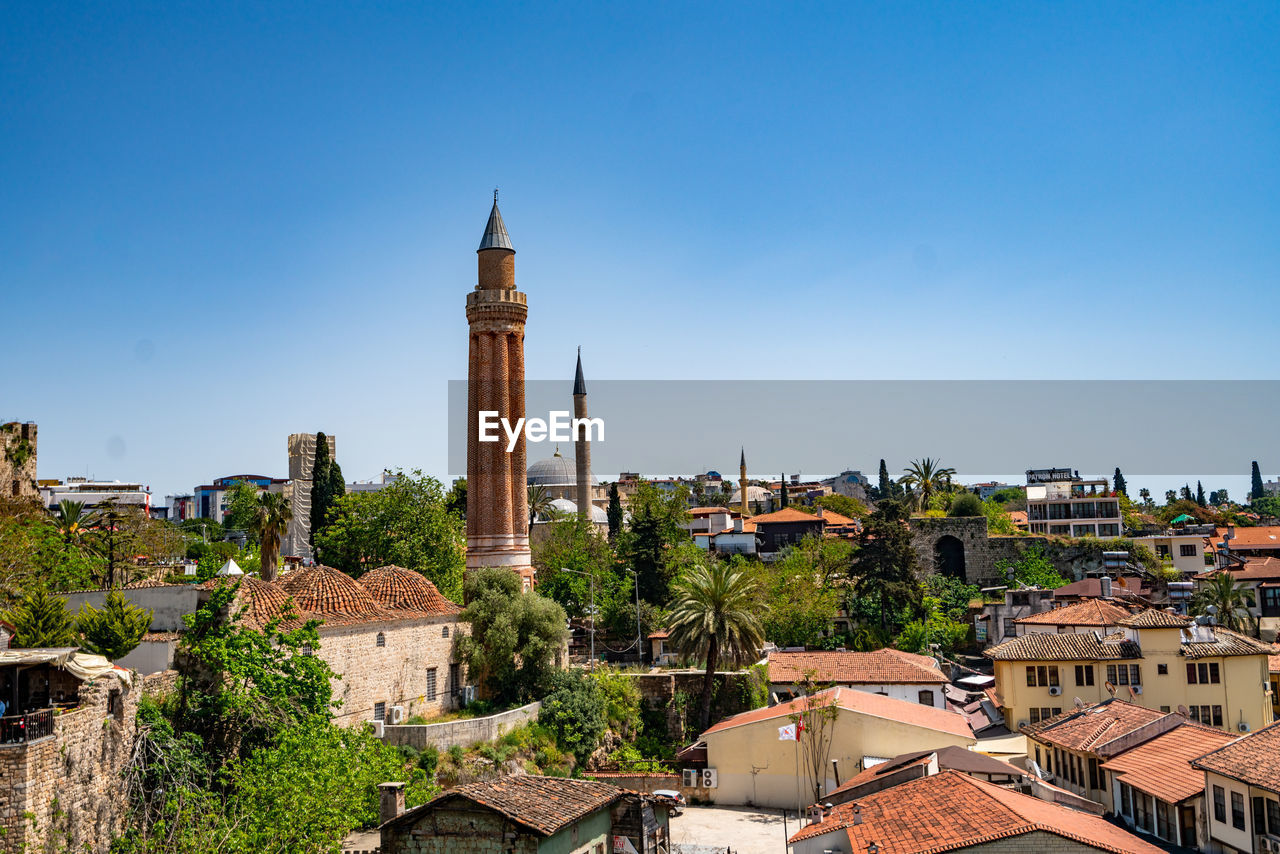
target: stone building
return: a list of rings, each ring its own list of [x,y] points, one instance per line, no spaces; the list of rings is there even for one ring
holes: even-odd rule
[[[514,269],[515,252],[500,213],[495,190],[494,202],[478,252],[478,285],[467,295],[466,314],[469,326],[467,478],[468,488],[467,537],[467,569],[504,566],[521,575],[526,591],[535,583],[527,527],[526,440],[522,430],[511,453],[503,441],[481,442],[478,421],[480,411],[497,412],[496,417],[514,425],[525,416],[524,337],[527,309],[527,296],[516,289]]]
[[[73,649],[23,649],[0,651],[0,694],[7,708],[0,720],[0,849],[7,851],[54,850],[106,852],[113,837],[122,832],[127,802],[122,772],[131,756],[139,691],[128,672],[117,668],[99,656],[83,654]]]
[[[315,458],[317,434],[291,434],[288,438],[288,461],[289,479],[282,490],[293,512],[281,547],[281,555],[309,559],[314,555],[310,542],[312,476]],[[331,460],[336,458],[336,439],[332,434],[326,437]]]
[[[37,499],[39,495],[36,476],[37,464],[37,425],[33,422],[8,422],[0,425],[0,496],[11,499]]]
[[[333,682],[333,697],[342,703],[333,716],[338,725],[353,726],[370,720],[398,722],[414,715],[433,716],[458,707],[466,674],[455,653],[456,637],[467,625],[458,622],[459,606],[445,598],[422,574],[392,565],[369,571],[357,581],[334,568],[318,566],[287,573],[277,584],[250,577],[237,579],[241,585],[233,609],[244,608],[243,623],[257,629],[291,609],[297,620],[321,619],[319,654],[340,677]],[[206,591],[235,581],[217,578],[205,585]]]

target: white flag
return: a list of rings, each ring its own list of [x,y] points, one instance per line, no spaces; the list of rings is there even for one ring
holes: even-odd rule
[[[798,741],[797,728],[795,724],[789,724],[778,728],[780,742],[781,741]]]

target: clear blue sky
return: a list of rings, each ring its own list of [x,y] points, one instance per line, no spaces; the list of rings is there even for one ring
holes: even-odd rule
[[[1276,378],[1274,345],[1280,286],[1280,4],[456,4],[456,10],[405,4],[8,4],[0,8],[0,416],[41,423],[40,475],[141,479],[162,495],[232,472],[284,475],[286,434],[321,429],[338,434],[340,463],[353,479],[396,465],[443,473],[445,380],[466,376],[464,302],[493,186],[498,186],[531,309],[526,353],[531,378],[571,377],[575,345],[582,344],[590,378]],[[1207,405],[1169,413],[1203,426],[1213,417]],[[877,449],[853,448],[850,461],[874,470]],[[1009,471],[1071,460],[1010,460]]]

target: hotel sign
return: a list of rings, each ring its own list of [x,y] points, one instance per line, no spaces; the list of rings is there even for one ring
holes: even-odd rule
[[[1068,468],[1055,468],[1051,469],[1026,470],[1026,479],[1028,484],[1070,481],[1074,480],[1074,473],[1072,469]]]

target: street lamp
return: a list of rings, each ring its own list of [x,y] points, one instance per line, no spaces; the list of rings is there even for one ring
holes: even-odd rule
[[[643,666],[643,649],[642,644],[641,621],[638,573],[633,569],[627,568],[626,571],[635,577],[635,590],[636,610],[637,632],[637,652],[639,663]]]
[[[594,671],[595,657],[594,647],[595,629],[594,583],[594,574],[566,568],[561,568],[562,572],[582,575],[588,577],[590,582],[590,605],[591,619],[590,642],[591,668]]]

